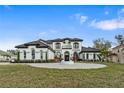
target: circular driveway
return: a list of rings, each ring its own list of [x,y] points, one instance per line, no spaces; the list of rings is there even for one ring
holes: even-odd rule
[[[48,68],[61,69],[94,69],[103,68],[107,66],[102,64],[86,63],[81,63],[67,64],[53,63],[31,63],[27,65],[29,65],[29,66],[41,68]]]
[[[10,63],[8,62],[0,62],[0,65],[10,65]]]

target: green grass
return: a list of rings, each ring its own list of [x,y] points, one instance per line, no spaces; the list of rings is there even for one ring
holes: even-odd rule
[[[99,69],[85,70],[63,70],[51,69],[35,68],[25,65],[0,65],[0,87],[9,87],[14,88],[18,87],[19,88],[40,88],[57,88],[59,87],[64,88],[62,87],[71,88],[73,87],[78,88],[99,88],[97,87],[104,88],[102,87],[110,88],[114,87],[119,88],[117,87],[123,88],[124,86],[124,66],[123,64],[109,63],[104,63],[109,66],[108,67]]]

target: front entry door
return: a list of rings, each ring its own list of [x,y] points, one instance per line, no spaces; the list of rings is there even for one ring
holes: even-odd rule
[[[65,55],[65,61],[69,61],[69,55]]]
[[[70,57],[69,59],[69,52],[67,50],[65,53],[65,61],[69,61]]]

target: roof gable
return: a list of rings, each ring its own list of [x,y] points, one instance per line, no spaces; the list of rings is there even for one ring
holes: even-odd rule
[[[34,41],[22,44],[22,45],[15,46],[15,48],[27,48],[29,46],[34,45],[38,48],[49,47],[47,44],[40,40],[36,40],[38,41]]]
[[[28,46],[35,45],[37,49],[38,48],[47,48],[52,51],[54,52],[54,51],[47,43],[47,41],[40,39],[39,40],[26,43],[21,45],[15,46],[15,48],[28,48]]]

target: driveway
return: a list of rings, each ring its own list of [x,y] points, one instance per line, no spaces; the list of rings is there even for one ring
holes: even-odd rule
[[[96,64],[92,63],[94,64],[90,63],[81,63],[67,64],[53,63],[31,63],[27,65],[29,65],[29,66],[41,68],[48,68],[61,69],[95,69],[107,67],[106,65],[100,64]]]
[[[0,62],[0,65],[9,65],[11,63],[9,62]]]

